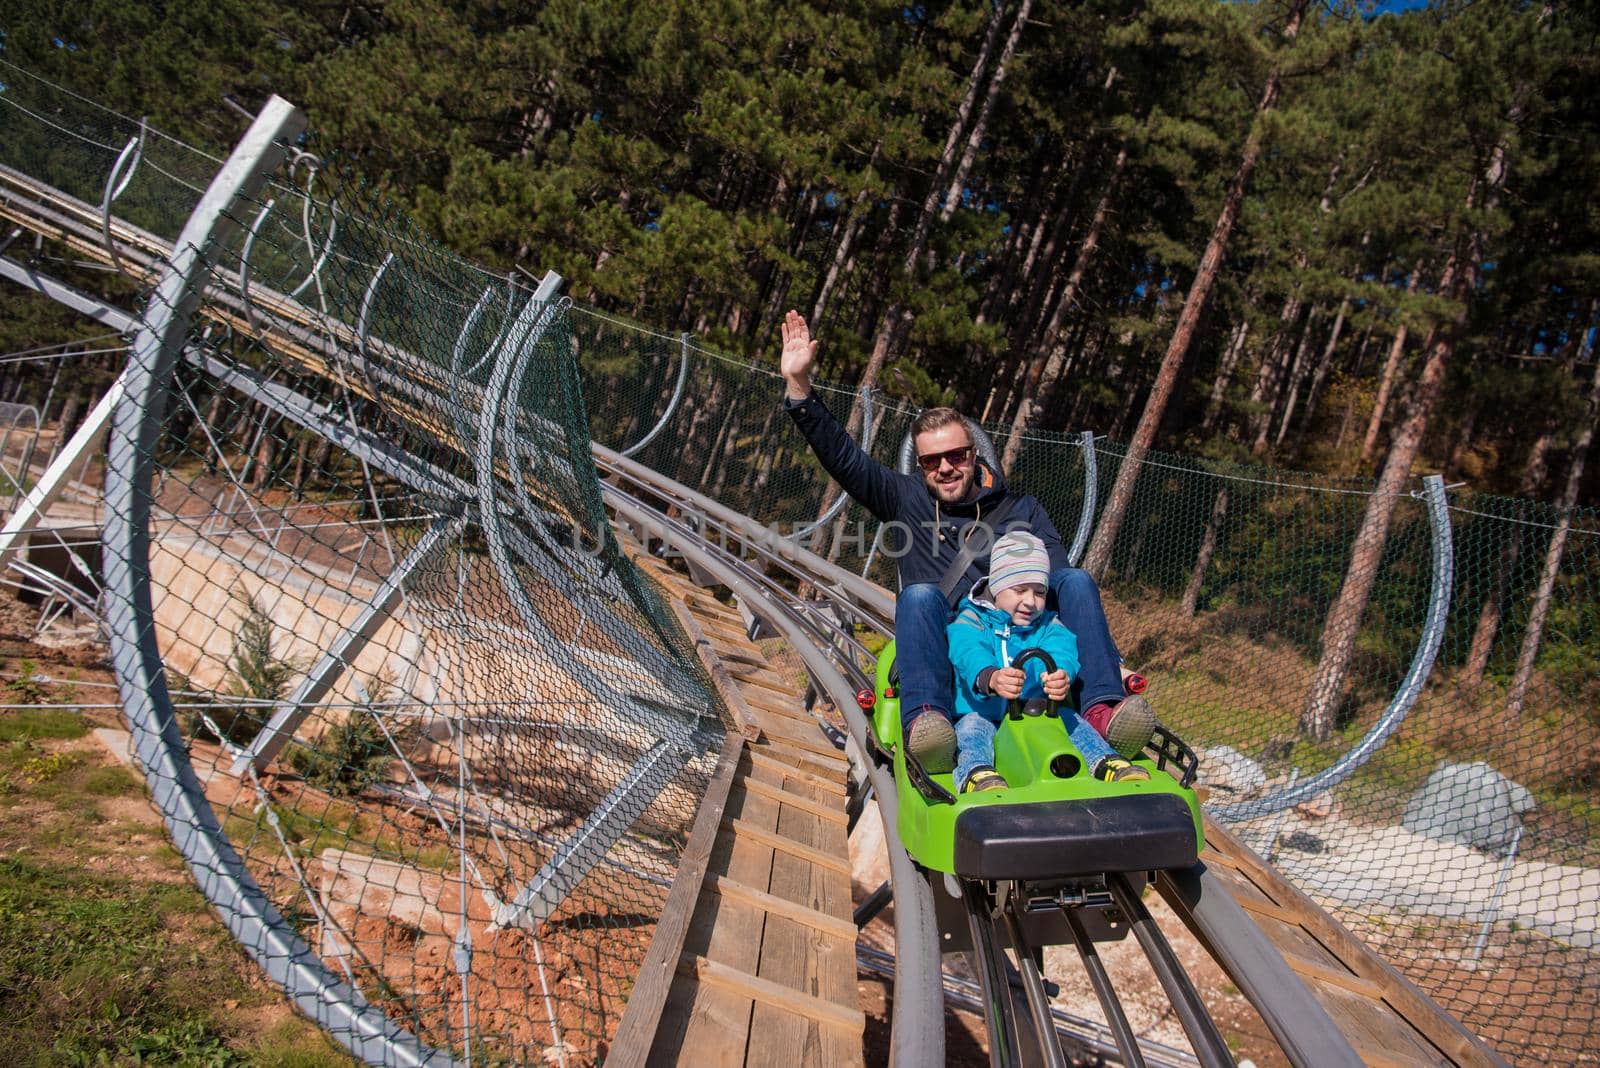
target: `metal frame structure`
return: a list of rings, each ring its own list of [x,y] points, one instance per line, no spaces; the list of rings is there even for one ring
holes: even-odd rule
[[[1369,731],[1332,765],[1317,774],[1256,800],[1207,808],[1211,817],[1226,822],[1236,822],[1284,811],[1348,780],[1398,730],[1420,695],[1441,648],[1448,617],[1454,578],[1454,550],[1444,479],[1439,475],[1426,475],[1420,496],[1427,507],[1431,533],[1431,580],[1427,611],[1421,636],[1410,666],[1385,710]]]
[[[313,671],[235,768],[250,775],[271,757],[402,601],[404,580],[427,552],[459,531],[474,503],[502,583],[514,599],[522,586],[518,565],[534,566],[552,549],[533,525],[544,512],[513,477],[522,511],[516,515],[487,487],[533,453],[544,430],[511,402],[553,308],[558,279],[552,273],[473,369],[493,358],[490,383],[479,390],[460,373],[466,341],[491,296],[486,289],[455,342],[448,381],[451,402],[477,413],[474,427],[457,420],[460,447],[474,469],[471,483],[350,424],[307,397],[185,346],[191,320],[217,251],[240,226],[230,215],[240,196],[255,196],[305,121],[293,107],[274,97],[209,187],[173,248],[142,322],[1,258],[0,273],[136,335],[130,365],[72,443],[81,453],[109,423],[106,621],[136,749],[180,851],[233,933],[298,1005],[360,1057],[392,1064],[446,1063],[450,1054],[421,1045],[327,967],[274,909],[220,829],[181,747],[153,625],[148,569],[151,459],[176,363],[184,359],[283,418],[323,434],[358,458],[412,486],[455,502],[389,576],[373,603],[331,643]],[[943,1053],[940,941],[930,885],[897,842],[894,782],[882,766],[868,759],[867,722],[853,700],[861,650],[839,621],[794,604],[781,585],[728,550],[728,541],[829,594],[844,621],[893,622],[893,595],[739,515],[627,459],[660,433],[680,401],[689,366],[686,335],[676,388],[664,414],[646,437],[620,455],[595,446],[595,459],[634,490],[602,484],[607,506],[627,523],[652,530],[700,571],[725,584],[797,650],[812,676],[846,717],[852,762],[878,798],[889,846],[898,946],[892,1058],[899,1065],[938,1063]],[[1221,964],[1258,1007],[1294,1064],[1346,1063],[1344,1038],[1252,922],[1200,869],[1163,875],[1162,890],[1215,949]],[[704,748],[680,708],[655,708],[636,694],[609,692],[604,697],[631,705],[659,736],[619,783],[513,899],[491,901],[497,925],[538,926],[692,754]],[[1409,671],[1377,726],[1329,771],[1260,801],[1213,810],[1213,815],[1239,820],[1282,810],[1349,777],[1397,729],[1413,705],[1437,655],[1450,600],[1452,553],[1442,479],[1429,478],[1423,494],[1433,526],[1433,581],[1424,633]],[[391,256],[379,266],[364,291],[357,330],[317,340],[335,360],[347,358],[351,339],[370,384],[419,389],[367,355],[371,309]],[[61,465],[62,477],[44,479],[0,533],[0,566],[61,486],[76,457]],[[139,154],[123,176],[132,141],[107,178],[100,219],[107,252],[118,269],[129,271],[112,243],[110,205],[130,182]],[[1085,432],[1085,496],[1070,556],[1076,562],[1093,527],[1097,473],[1093,435]],[[236,293],[217,296],[256,321],[248,283],[249,248],[271,202],[250,225]],[[704,523],[668,518],[639,500],[642,493],[686,503]],[[1038,1010],[1038,974],[1022,968],[1037,1034],[1055,1026]],[[315,280],[332,247],[332,232],[316,263],[289,301]],[[1213,1036],[1201,1036],[1206,1063],[1222,1063]],[[1127,888],[1112,885],[1127,912],[1141,911]],[[1195,998],[1178,988],[1173,1003],[1192,1015]],[[833,518],[845,504],[843,495],[809,530]],[[863,397],[868,437],[874,430],[870,394]],[[991,980],[1004,982],[1003,965],[991,960]],[[456,951],[470,958],[470,936]]]
[[[178,851],[236,939],[303,1010],[359,1057],[411,1065],[448,1062],[448,1055],[423,1046],[327,967],[274,907],[223,833],[183,748],[153,627],[149,569],[152,451],[165,412],[171,377],[184,346],[193,313],[218,249],[237,225],[228,214],[241,198],[258,191],[305,124],[304,116],[285,100],[271,98],[209,186],[181,234],[134,339],[129,364],[112,393],[115,408],[108,451],[106,546],[106,624],[133,746]]]

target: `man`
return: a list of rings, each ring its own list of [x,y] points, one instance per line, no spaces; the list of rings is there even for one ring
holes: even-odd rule
[[[1048,605],[1077,637],[1081,670],[1072,683],[1072,700],[1083,716],[1124,756],[1134,756],[1150,738],[1155,713],[1141,696],[1126,697],[1120,669],[1121,660],[1109,632],[1096,585],[1086,572],[1070,567],[1059,535],[1035,497],[1008,493],[1000,474],[978,459],[965,418],[950,408],[923,411],[910,427],[921,476],[900,474],[872,458],[851,439],[811,388],[811,372],[818,347],[804,318],[791,309],[782,325],[781,373],[785,381],[785,407],[823,465],[851,497],[886,525],[886,553],[898,558],[900,587],[895,620],[903,734],[908,750],[930,771],[945,772],[954,768],[957,740],[951,721],[955,695],[946,632],[955,604],[989,571],[989,547],[1005,532],[1026,528],[1043,541],[1050,560]],[[964,559],[967,566],[957,574],[953,566]]]

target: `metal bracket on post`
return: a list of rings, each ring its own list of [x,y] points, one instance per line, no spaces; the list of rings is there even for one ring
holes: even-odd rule
[[[396,258],[394,252],[390,251],[385,256],[380,265],[374,273],[364,293],[359,307],[357,327],[356,351],[365,370],[370,361],[368,355],[368,344],[371,311],[383,278]]]
[[[142,157],[147,131],[147,119],[141,119],[139,133],[128,141],[108,174],[101,205],[101,221],[103,244],[113,265],[119,273],[131,276],[116,249],[111,232],[111,206],[127,188],[137,170]]]
[[[1094,442],[1095,436],[1091,430],[1080,433],[1080,445],[1084,453],[1084,475],[1085,483],[1079,520],[1072,544],[1068,551],[1068,563],[1076,568],[1090,539],[1097,502],[1098,479],[1097,458]]]
[[[549,917],[646,809],[690,757],[690,751],[671,742],[661,741],[652,746],[595,808],[586,821],[560,844],[555,853],[511,901],[496,906],[492,923],[495,928],[520,927],[532,930]]]
[[[125,369],[91,410],[67,444],[54,458],[0,530],[0,571],[5,570],[24,537],[40,522],[45,512],[60,496],[71,479],[73,469],[92,454],[110,423],[113,410],[126,394],[129,372]]]
[[[467,520],[460,516],[440,516],[430,527],[418,543],[385,579],[367,607],[328,647],[311,671],[244,752],[236,758],[230,773],[241,778],[252,765],[259,772],[286,746],[299,725],[322,700],[404,599],[404,582],[441,543],[459,534]]]
[[[673,393],[664,412],[649,432],[635,444],[620,451],[623,456],[632,457],[645,447],[663,430],[674,413],[682,397],[686,383],[689,364],[689,332],[683,332],[680,337],[680,366]]]
[[[1416,653],[1391,702],[1374,726],[1334,765],[1296,785],[1256,800],[1206,809],[1213,818],[1229,823],[1279,812],[1343,783],[1365,764],[1400,726],[1417,700],[1437,658],[1446,627],[1453,587],[1453,544],[1445,485],[1441,475],[1426,475],[1421,496],[1427,506],[1432,534],[1432,580],[1426,617]]]
[[[227,838],[186,753],[173,708],[155,626],[149,570],[151,486],[173,375],[215,256],[239,224],[230,216],[241,197],[254,196],[304,127],[304,115],[276,95],[270,99],[209,186],[183,228],[138,328],[114,413],[107,461],[105,543],[105,620],[120,693],[136,756],[177,850],[233,935],[299,1008],[364,1060],[413,1065],[448,1060],[448,1054],[425,1047],[326,965],[272,903]]]
[[[268,199],[256,215],[249,228],[241,251],[237,282],[241,304],[247,321],[251,326],[255,325],[255,313],[250,300],[250,281],[251,259],[257,237],[261,227],[277,201],[273,199]]]

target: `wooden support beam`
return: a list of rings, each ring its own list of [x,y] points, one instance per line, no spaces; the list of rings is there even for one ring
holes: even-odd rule
[[[621,1018],[606,1064],[637,1068],[643,1065],[652,1045],[672,981],[675,961],[680,958],[692,914],[695,910],[726,803],[746,742],[740,734],[729,735],[698,812],[665,904]]]
[[[731,677],[693,615],[681,601],[669,599],[668,602],[675,616],[693,643],[696,651],[723,700],[738,721],[746,738],[753,739],[758,728],[753,711],[745,700],[743,691]]]
[[[692,954],[685,954],[680,958],[679,970],[701,983],[725,988],[777,1008],[809,1018],[820,1024],[839,1027],[858,1035],[864,1032],[865,1016],[860,1010],[848,1008]]]
[[[820,775],[803,770],[792,765],[757,752],[754,748],[746,749],[746,757],[753,767],[763,768],[782,775],[791,780],[836,794],[842,797],[848,793],[844,780]]]
[[[1504,1061],[1459,1022],[1444,1012],[1436,1003],[1299,890],[1215,820],[1205,820],[1204,837],[1240,861],[1222,866],[1236,868],[1274,899],[1289,907],[1302,907],[1326,919],[1318,922],[1315,938],[1355,973],[1375,983],[1383,992],[1383,998],[1414,1028],[1457,1065],[1505,1065]],[[1205,857],[1208,863],[1213,859],[1208,851]]]
[[[723,825],[734,834],[760,843],[778,851],[790,854],[822,868],[838,872],[848,876],[852,873],[849,860],[799,843],[774,832],[736,818],[723,820]]]
[[[807,812],[842,827],[848,826],[848,817],[846,813],[834,805],[786,790],[774,784],[749,777],[743,777],[739,784],[749,792],[757,793],[788,806]]]
[[[1346,990],[1376,1002],[1383,1001],[1385,992],[1378,984],[1349,972],[1337,970],[1296,955],[1284,954],[1284,958],[1293,971],[1305,978]]]
[[[823,933],[854,942],[858,932],[853,922],[788,900],[712,872],[706,878],[707,888],[725,897],[737,899],[756,906],[771,914],[782,916]]]

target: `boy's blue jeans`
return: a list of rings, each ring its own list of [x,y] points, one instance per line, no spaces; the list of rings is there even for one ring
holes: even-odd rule
[[[964,788],[967,779],[976,768],[994,765],[994,737],[998,725],[974,710],[961,716],[954,722],[958,745],[958,760],[953,773],[958,794]],[[1118,756],[1112,748],[1085,719],[1063,705],[1060,709],[1060,720],[1072,743],[1080,752],[1088,769],[1093,770],[1103,758]]]
[[[954,706],[953,678],[946,629],[953,616],[937,584],[917,583],[903,589],[896,600],[896,657],[903,728],[919,710],[929,705],[950,717]],[[1047,605],[1076,636],[1080,661],[1079,670],[1071,685],[1071,705],[1081,711],[1100,703],[1116,703],[1126,696],[1120,673],[1120,656],[1109,632],[1096,583],[1083,569],[1065,568],[1051,572]]]

